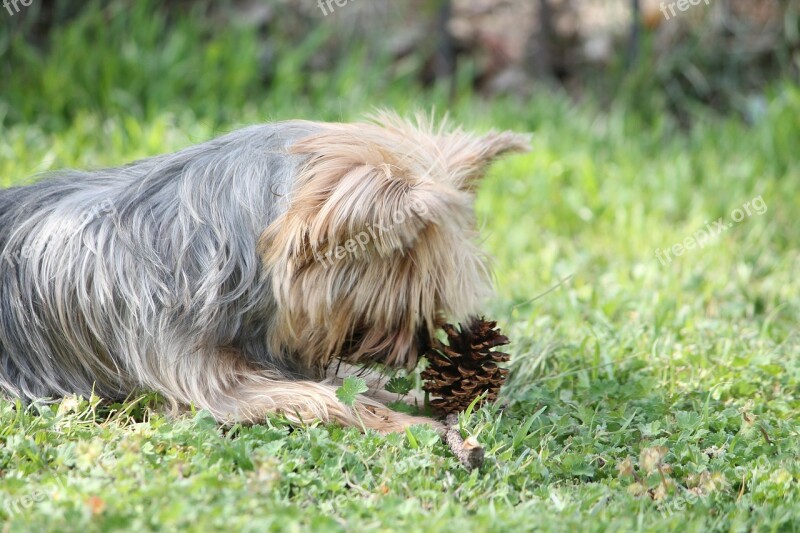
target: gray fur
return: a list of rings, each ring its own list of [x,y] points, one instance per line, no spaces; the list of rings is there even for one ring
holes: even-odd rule
[[[286,207],[293,179],[304,157],[288,154],[286,148],[298,138],[314,133],[318,126],[301,121],[251,127],[181,151],[140,161],[123,167],[89,172],[59,172],[33,185],[0,191],[0,388],[8,394],[29,399],[95,392],[106,398],[122,398],[142,387],[192,399],[191,393],[178,394],[180,374],[185,365],[210,364],[197,356],[203,346],[234,349],[260,368],[287,376],[294,371],[290,363],[268,352],[266,339],[270,322],[271,293],[257,251],[258,236]]]

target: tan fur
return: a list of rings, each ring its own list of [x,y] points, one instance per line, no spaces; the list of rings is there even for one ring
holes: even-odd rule
[[[181,404],[194,403],[195,407],[207,410],[218,420],[225,422],[261,423],[267,414],[278,414],[297,424],[311,424],[318,421],[331,422],[363,429],[372,429],[382,433],[399,432],[412,425],[427,424],[442,433],[445,429],[442,424],[427,418],[415,417],[392,411],[382,401],[392,400],[384,392],[376,389],[383,381],[376,375],[369,379],[371,390],[367,395],[360,396],[354,407],[350,408],[338,399],[335,389],[342,383],[338,378],[325,382],[303,381],[287,381],[284,376],[244,364],[237,353],[230,351],[221,351],[209,360],[203,368],[186,369],[184,376],[206,375],[207,379],[200,383],[191,380],[179,379],[175,383],[183,383],[186,395]],[[174,405],[176,411],[179,405]]]
[[[296,182],[288,210],[263,233],[260,243],[279,309],[279,319],[271,339],[273,351],[292,354],[308,369],[321,377],[333,359],[362,364],[376,363],[414,368],[419,356],[420,336],[430,339],[445,318],[458,320],[480,311],[483,300],[490,294],[490,275],[486,261],[477,245],[473,209],[473,190],[491,161],[506,152],[526,150],[529,137],[510,133],[493,133],[480,137],[457,131],[436,131],[419,118],[416,124],[385,114],[376,116],[373,124],[327,124],[323,132],[295,142],[290,151],[309,157]],[[352,422],[330,390],[315,389],[305,411],[348,424]],[[368,228],[383,228],[372,234],[366,250],[357,250],[332,266],[318,260]],[[287,391],[312,392],[312,384],[286,384]],[[367,416],[383,430],[399,425]],[[364,404],[359,409],[371,413],[377,406]],[[387,413],[388,420],[403,419],[402,415]],[[255,385],[246,394],[257,394]]]
[[[311,157],[298,178],[289,210],[266,230],[261,240],[282,317],[273,349],[297,354],[310,367],[325,368],[335,356],[354,362],[378,361],[390,365],[413,368],[418,358],[413,340],[420,327],[432,336],[443,315],[459,319],[478,311],[489,290],[489,274],[484,257],[476,245],[471,191],[490,161],[504,152],[524,150],[528,138],[509,133],[476,137],[460,132],[445,134],[386,115],[380,115],[380,124],[333,124],[322,133],[297,142],[291,151]],[[370,241],[367,253],[349,258],[330,268],[315,260],[366,229],[375,227],[389,228]],[[358,332],[366,332],[356,348],[343,354],[346,341]],[[398,225],[414,205],[425,206]]]

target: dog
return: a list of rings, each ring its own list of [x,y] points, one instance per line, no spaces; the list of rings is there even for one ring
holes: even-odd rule
[[[492,289],[488,261],[477,245],[473,209],[474,193],[489,164],[503,154],[527,150],[530,138],[510,131],[476,135],[382,112],[363,123],[282,122],[248,127],[180,151],[105,170],[57,172],[34,184],[0,191],[0,387],[6,396],[31,400],[77,394],[119,400],[143,390],[159,392],[177,410],[191,405],[208,411],[222,423],[259,423],[272,413],[301,424],[318,420],[387,433],[434,420],[391,411],[377,396],[361,395],[352,408],[339,401],[331,369],[343,365],[350,372],[377,367],[379,376],[394,368],[412,369],[445,319],[459,320],[477,312]]]

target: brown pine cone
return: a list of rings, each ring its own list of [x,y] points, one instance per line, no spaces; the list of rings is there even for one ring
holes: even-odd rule
[[[496,400],[499,391],[507,377],[508,369],[499,367],[497,363],[508,362],[509,354],[492,350],[497,347],[509,344],[509,340],[496,329],[496,322],[475,317],[471,319],[467,328],[460,324],[458,330],[448,323],[443,328],[448,338],[447,345],[434,338],[431,348],[425,355],[430,365],[420,374],[425,382],[422,388],[435,398],[430,401],[432,407],[445,413],[455,413],[465,410],[477,396],[487,393],[482,402]]]

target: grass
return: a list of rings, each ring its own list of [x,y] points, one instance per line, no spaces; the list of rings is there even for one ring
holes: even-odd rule
[[[295,101],[290,97],[298,82],[291,60],[277,67],[273,88],[261,97],[249,93],[251,80],[238,78],[220,106],[211,87],[181,97],[186,86],[163,73],[130,93],[117,78],[96,89],[72,77],[63,64],[84,48],[77,34],[65,36],[60,57],[13,55],[25,80],[62,80],[26,86],[0,81],[0,187],[28,182],[34,173],[55,168],[113,165],[186,146],[242,124],[284,117],[355,119],[376,104],[403,110],[436,105],[472,129],[508,128],[535,132],[534,151],[496,164],[477,197],[486,250],[495,258],[497,296],[486,308],[512,339],[513,371],[501,403],[475,411],[463,424],[487,446],[487,461],[481,471],[465,472],[432,431],[420,426],[407,435],[379,436],[322,424],[294,430],[278,417],[258,426],[221,428],[202,411],[176,420],[160,415],[157,398],[149,396],[102,408],[94,397],[28,407],[0,399],[0,519],[4,531],[338,530],[487,531],[529,530],[782,531],[800,529],[799,340],[797,330],[800,320],[799,183],[800,87],[776,84],[765,112],[754,125],[698,114],[691,130],[679,133],[665,115],[645,120],[620,99],[608,113],[546,93],[528,101],[481,101],[466,93],[449,106],[437,87],[429,91],[354,69],[360,51]],[[700,249],[692,249],[664,264],[655,256],[721,217],[730,223],[734,210],[760,197],[767,211],[743,218]],[[223,56],[247,37],[217,36],[216,53]],[[181,51],[180,64],[191,72],[208,58]],[[99,68],[112,68],[112,54],[92,49]],[[157,39],[125,61],[148,57],[162,44]],[[125,27],[102,38],[120,39]],[[118,99],[98,101],[90,91]],[[60,99],[46,98],[58,87]]]

